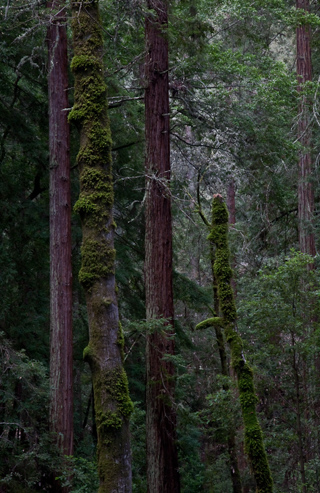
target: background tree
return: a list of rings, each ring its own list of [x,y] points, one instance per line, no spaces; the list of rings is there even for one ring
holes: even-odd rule
[[[299,153],[299,171],[298,194],[299,241],[299,246],[301,251],[310,255],[314,256],[316,252],[314,234],[312,227],[314,208],[314,196],[312,180],[312,164],[311,149],[312,143],[311,139],[312,135],[312,131],[310,117],[310,104],[308,96],[303,93],[307,86],[306,83],[312,82],[311,42],[310,38],[311,34],[310,26],[307,24],[302,24],[297,27],[296,34],[297,56],[297,68],[298,90],[301,96],[299,106],[298,131],[299,141],[302,147]],[[296,8],[309,12],[309,0],[296,0]]]
[[[67,110],[68,106],[68,62],[65,1],[48,2],[49,17],[48,36],[48,80],[49,102],[49,136],[50,178],[50,392],[50,421],[51,431],[55,433],[58,446],[64,455],[73,456],[73,350],[72,327],[72,274],[71,251],[71,197],[70,174],[70,136]]]
[[[168,1],[150,0],[147,5],[151,12],[146,18],[146,46],[145,75],[146,82],[145,99],[146,165],[146,190],[145,272],[146,308],[147,320],[165,319],[153,333],[147,335],[147,350],[146,357],[147,377],[146,402],[147,408],[146,423],[148,492],[153,493],[160,491],[171,493],[180,491],[176,442],[176,415],[174,407],[174,369],[172,361],[166,359],[166,355],[174,355],[174,317],[172,271],[172,230],[170,184],[170,152],[168,48],[167,30],[168,26]]]

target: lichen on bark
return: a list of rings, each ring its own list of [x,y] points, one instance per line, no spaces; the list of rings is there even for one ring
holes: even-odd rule
[[[228,211],[221,195],[217,194],[213,197],[212,210],[212,225],[208,239],[215,244],[215,251],[214,272],[217,283],[219,303],[221,314],[221,328],[224,328],[226,339],[231,349],[232,366],[237,377],[239,394],[245,433],[245,447],[256,483],[256,493],[273,493],[273,483],[265,449],[263,442],[262,431],[257,418],[256,407],[257,398],[254,385],[253,372],[244,356],[242,339],[236,329],[236,306],[231,285],[232,271],[229,260],[230,256],[228,241]],[[196,328],[200,329],[219,324],[219,317],[214,317],[199,323]]]
[[[80,195],[74,209],[81,216],[83,239],[81,251],[82,257],[82,265],[79,274],[79,279],[85,289],[89,324],[89,344],[84,350],[84,358],[90,365],[92,375],[98,440],[97,449],[100,484],[99,493],[131,493],[131,459],[129,435],[129,417],[132,411],[132,403],[129,396],[127,377],[123,367],[123,336],[120,325],[116,293],[115,274],[114,223],[112,215],[113,199],[111,148],[112,143],[107,110],[106,88],[102,58],[103,44],[98,0],[72,2],[72,24],[74,57],[71,65],[75,80],[74,106],[69,115],[69,121],[74,122],[80,131],[80,148],[77,158],[80,176]]]

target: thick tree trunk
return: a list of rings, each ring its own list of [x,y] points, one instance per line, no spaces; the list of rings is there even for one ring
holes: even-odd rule
[[[77,160],[79,166],[81,193],[74,209],[80,213],[82,221],[83,242],[82,247],[82,266],[78,277],[85,290],[89,323],[89,343],[84,352],[84,357],[90,364],[93,382],[95,417],[97,429],[98,449],[98,469],[100,480],[99,493],[130,493],[132,488],[131,473],[131,458],[129,434],[129,417],[132,410],[132,404],[129,397],[127,377],[123,365],[123,337],[119,320],[115,279],[114,223],[112,214],[113,202],[113,194],[110,127],[107,115],[106,89],[102,59],[103,43],[98,1],[93,0],[86,2],[72,2],[72,21],[74,56],[71,66],[75,77],[75,102],[69,118],[76,123],[80,130],[80,149]]]
[[[146,311],[148,320],[164,318],[168,321],[161,331],[157,329],[147,336],[147,475],[148,493],[174,493],[180,491],[176,442],[176,414],[172,404],[174,396],[174,370],[173,363],[164,360],[165,354],[174,355],[173,324],[174,309],[173,304],[172,271],[172,236],[170,192],[169,188],[170,176],[169,109],[168,88],[168,42],[166,33],[167,23],[167,2],[160,0],[149,0],[148,9],[154,9],[155,15],[148,16],[146,20],[146,47],[147,51],[145,67],[146,84],[145,99],[146,145],[146,210],[145,265]]]
[[[49,93],[49,138],[50,160],[50,326],[51,330],[50,351],[50,423],[51,429],[56,435],[57,443],[62,453],[66,455],[73,455],[73,370],[72,333],[72,276],[71,253],[71,203],[70,180],[69,137],[69,127],[66,109],[68,105],[68,68],[65,1],[58,1],[48,2],[50,21],[47,34],[49,61],[48,87]]]
[[[299,157],[298,207],[299,231],[299,245],[302,252],[314,256],[315,254],[315,240],[312,226],[314,210],[314,197],[313,186],[311,181],[312,173],[312,167],[310,147],[311,143],[310,112],[310,104],[307,97],[301,96],[299,108],[298,134],[299,140],[303,148],[300,152]],[[308,25],[300,25],[296,31],[297,53],[297,68],[298,90],[300,93],[303,85],[307,82],[312,80],[312,70],[310,40],[310,29]],[[309,12],[309,0],[296,0],[296,7]]]

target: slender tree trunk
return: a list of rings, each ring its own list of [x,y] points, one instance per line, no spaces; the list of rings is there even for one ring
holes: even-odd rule
[[[303,442],[302,416],[301,407],[300,383],[300,379],[297,366],[296,357],[296,352],[294,348],[295,343],[293,333],[292,336],[292,345],[293,349],[292,358],[292,365],[293,369],[295,386],[296,398],[296,405],[297,425],[297,429],[299,454],[299,462],[303,493],[307,493],[306,479],[305,470],[305,456]]]
[[[229,181],[227,189],[227,206],[229,214],[229,224],[231,225],[235,225],[236,221],[236,216],[235,193],[235,182],[233,178],[232,177]],[[236,281],[233,274],[233,276],[231,280],[231,284],[233,291],[235,298],[237,294],[237,288]],[[236,266],[236,263],[234,257],[231,262],[233,273],[234,274]]]
[[[116,293],[113,206],[113,192],[111,150],[111,137],[107,109],[106,86],[104,80],[102,27],[99,12],[99,2],[95,0],[85,2],[72,2],[72,22],[74,57],[71,65],[75,78],[75,103],[69,117],[80,128],[80,150],[77,157],[80,174],[80,196],[75,206],[81,217],[82,223],[83,241],[81,250],[82,256],[82,265],[79,275],[79,279],[85,289],[89,324],[89,343],[84,352],[84,359],[90,363],[93,383],[95,418],[97,429],[97,439],[98,469],[100,481],[99,493],[130,493],[132,488],[131,471],[131,458],[129,434],[129,417],[132,410],[132,404],[129,397],[127,377],[123,365],[123,337],[119,317]]]
[[[66,109],[68,105],[68,66],[65,3],[63,0],[48,2],[50,21],[47,34],[49,61],[48,87],[49,93],[49,138],[50,160],[50,328],[51,332],[50,349],[50,423],[51,429],[56,435],[57,443],[62,453],[66,455],[73,455],[73,363],[72,340],[72,275],[71,252],[71,202],[70,179],[69,138],[69,128]]]
[[[310,104],[306,96],[301,96],[299,107],[298,136],[300,142],[303,147],[299,155],[298,206],[299,232],[299,245],[302,252],[314,256],[315,254],[315,240],[312,226],[314,210],[314,197],[313,186],[311,181],[312,173],[312,167],[310,147],[311,143],[310,112]],[[307,82],[312,80],[312,69],[310,39],[310,29],[308,25],[300,25],[296,31],[297,53],[297,68],[298,90],[300,93],[303,85]],[[296,0],[296,7],[309,12],[309,0]]]
[[[173,302],[172,273],[172,233],[170,192],[169,188],[170,176],[169,110],[168,87],[168,42],[166,33],[167,23],[167,2],[162,0],[149,0],[147,4],[149,9],[154,9],[155,14],[146,18],[146,47],[147,51],[145,67],[146,86],[145,97],[146,144],[146,200],[145,275],[147,320],[164,318],[168,321],[163,331],[157,330],[147,336],[147,480],[149,493],[175,493],[180,491],[176,438],[176,414],[172,404],[174,396],[174,368],[172,363],[164,360],[165,354],[174,355],[173,324],[174,311]]]
[[[228,430],[228,447],[230,472],[233,488],[233,493],[242,493],[242,488],[241,477],[238,463],[236,445],[236,429],[233,428]],[[226,348],[223,332],[220,325],[214,326],[217,341],[221,367],[221,373],[225,376],[230,376],[230,369],[228,364]],[[219,303],[218,284],[214,269],[215,260],[214,243],[210,240],[210,253],[213,284],[214,306],[215,317],[219,317],[221,316]],[[224,390],[229,390],[229,385],[224,385]]]
[[[228,212],[221,195],[217,194],[213,197],[212,210],[212,227],[208,240],[214,243],[216,247],[214,265],[214,273],[217,281],[219,302],[221,317],[217,316],[204,321],[197,325],[196,329],[203,329],[209,327],[223,327],[231,350],[232,367],[237,377],[239,396],[244,424],[245,440],[245,449],[249,459],[256,483],[256,493],[273,493],[273,483],[263,441],[262,432],[256,414],[256,396],[252,370],[245,358],[243,351],[243,343],[236,326],[236,310],[231,283],[232,272],[229,262],[230,253],[228,242]]]

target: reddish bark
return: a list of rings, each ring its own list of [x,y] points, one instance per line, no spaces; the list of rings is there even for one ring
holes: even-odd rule
[[[299,157],[298,207],[299,231],[299,245],[301,251],[313,256],[315,255],[315,241],[312,226],[314,207],[314,198],[313,187],[310,179],[312,175],[312,166],[310,149],[311,143],[310,112],[308,97],[301,96],[299,107],[298,138],[303,148],[300,152]],[[297,68],[298,92],[302,92],[302,86],[307,82],[312,80],[312,70],[310,40],[310,29],[308,25],[300,25],[296,31],[297,53]],[[296,7],[309,12],[309,0],[296,0]]]
[[[180,491],[176,442],[176,414],[172,404],[174,392],[174,368],[172,363],[164,360],[164,355],[174,355],[173,324],[174,311],[173,302],[172,273],[172,238],[171,205],[169,185],[170,181],[169,101],[168,92],[168,42],[165,31],[167,27],[167,2],[160,0],[148,0],[148,9],[154,9],[156,15],[146,17],[146,43],[147,51],[145,67],[146,84],[145,99],[146,143],[146,236],[145,279],[147,320],[165,318],[168,322],[165,332],[156,331],[147,336],[147,476],[149,493],[174,493]]]
[[[68,69],[65,2],[61,1],[48,2],[48,8],[51,16],[47,34],[48,43],[49,67],[48,80],[49,102],[49,139],[50,161],[50,311],[50,328],[51,332],[50,349],[50,421],[51,431],[55,432],[58,445],[63,454],[73,455],[73,410],[72,341],[72,279],[71,256],[71,203],[70,180],[69,139],[69,125],[67,120],[68,94]]]

